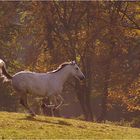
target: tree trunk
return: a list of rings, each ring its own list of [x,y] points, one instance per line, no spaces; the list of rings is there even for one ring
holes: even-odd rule
[[[82,109],[85,120],[88,120],[88,115],[85,105],[85,95],[83,94],[85,94],[82,89],[79,85],[78,81],[77,83],[76,81],[76,88],[80,90],[78,90],[76,91],[78,100],[79,100],[80,105]]]
[[[93,121],[93,117],[90,101],[90,96],[88,95],[90,95],[88,91],[86,90],[85,85],[85,84],[82,86],[78,85],[80,84],[78,82],[76,87],[78,87],[76,88],[80,90],[77,91],[77,97],[80,103],[84,116],[85,120],[88,121]]]
[[[106,69],[104,81],[104,84],[102,96],[101,108],[102,108],[100,117],[98,119],[99,123],[101,121],[105,121],[106,120],[107,108],[107,103],[108,93],[108,89],[110,77],[111,72],[110,71],[111,62],[109,59],[107,66],[106,64]]]
[[[85,96],[85,102],[88,114],[88,119],[87,117],[88,121],[93,121],[93,115],[91,106],[90,101],[90,96],[89,92],[86,92],[85,94],[86,98]]]

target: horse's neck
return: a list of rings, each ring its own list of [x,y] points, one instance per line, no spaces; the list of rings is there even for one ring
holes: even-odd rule
[[[62,69],[58,72],[57,73],[57,78],[59,82],[59,85],[60,83],[63,87],[63,85],[70,75],[70,73],[68,69],[66,68],[68,67],[66,67]]]

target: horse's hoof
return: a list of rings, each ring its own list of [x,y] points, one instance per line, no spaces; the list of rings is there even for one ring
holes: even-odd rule
[[[31,114],[30,112],[30,117],[35,117],[36,115],[36,114],[32,112]]]
[[[33,119],[35,117],[30,114],[25,117],[28,119]]]
[[[35,117],[37,115],[35,114],[31,114],[32,117]]]

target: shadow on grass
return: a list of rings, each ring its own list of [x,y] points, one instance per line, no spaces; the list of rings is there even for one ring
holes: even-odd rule
[[[46,120],[42,120],[34,117],[28,116],[25,118],[21,118],[18,120],[25,120],[38,122],[47,123],[53,124],[62,125],[70,126],[73,125],[69,123],[62,120],[59,120],[56,122]]]

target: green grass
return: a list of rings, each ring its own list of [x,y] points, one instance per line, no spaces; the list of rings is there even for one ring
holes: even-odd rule
[[[32,118],[27,117],[25,114],[17,113],[0,112],[0,139],[16,139],[14,138],[21,139],[55,139],[53,138],[62,139],[74,139],[83,139],[87,138],[94,139],[131,139],[129,140],[136,139],[140,139],[140,129],[137,128],[125,127],[118,126],[106,124],[94,123],[77,120],[68,119],[39,116]]]

